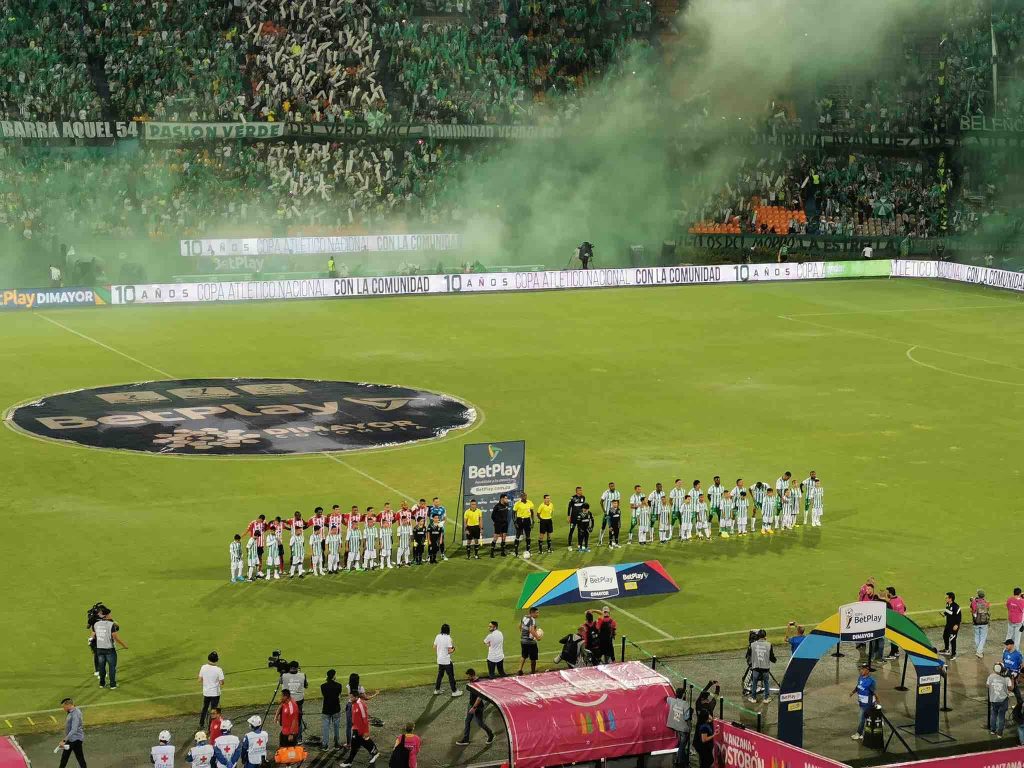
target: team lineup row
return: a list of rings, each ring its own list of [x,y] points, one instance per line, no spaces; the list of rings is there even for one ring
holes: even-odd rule
[[[445,531],[447,511],[436,496],[429,506],[424,498],[412,507],[404,500],[396,510],[387,501],[378,513],[372,505],[363,512],[354,504],[346,514],[335,504],[328,515],[320,506],[307,521],[299,511],[291,519],[267,521],[264,514],[249,523],[243,552],[242,536],[237,533],[229,548],[232,581],[252,581],[258,578],[279,579],[284,568],[285,534],[290,552],[290,577],[304,578],[308,544],[310,571],[315,574],[382,569],[423,564],[425,553],[429,564],[447,560]],[[759,481],[748,491],[741,477],[730,491],[716,475],[706,493],[697,479],[686,489],[679,478],[667,494],[660,482],[647,494],[638,483],[629,499],[630,519],[627,543],[651,544],[656,527],[660,544],[670,542],[678,529],[679,540],[710,539],[716,518],[721,538],[756,532],[758,519],[762,536],[797,527],[802,506],[804,525],[822,526],[824,489],[814,470],[799,484],[786,471],[773,486]],[[513,555],[520,556],[520,541],[525,541],[524,557],[531,557],[533,521],[539,521],[538,544],[541,552],[552,550],[554,508],[548,493],[537,507],[524,491],[513,506],[503,494],[489,512],[492,525],[490,556],[505,556],[510,520],[514,527]],[[568,501],[567,513],[569,550],[590,551],[590,535],[597,523],[581,486]],[[623,510],[621,494],[612,481],[600,497],[602,516],[599,544],[608,536],[608,547],[619,548]],[[463,539],[466,557],[478,559],[483,532],[483,512],[474,498],[463,514]],[[397,529],[398,553],[392,557]],[[247,563],[248,576],[242,576]]]

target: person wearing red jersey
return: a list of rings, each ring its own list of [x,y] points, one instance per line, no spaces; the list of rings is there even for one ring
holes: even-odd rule
[[[418,522],[419,520],[423,520],[425,524],[429,523],[429,508],[424,498],[421,498],[411,511],[413,516],[414,522]]]
[[[302,517],[301,512],[297,511],[294,514],[293,518],[289,519],[285,524],[292,535],[303,536],[306,524]]]
[[[369,764],[372,765],[376,762],[379,755],[379,750],[370,736],[370,720],[366,700],[359,697],[358,692],[350,692],[349,697],[352,714],[352,736],[351,747],[348,757],[340,764],[340,768],[350,768],[357,753],[360,748],[365,748],[369,754]]]
[[[292,746],[298,743],[299,732],[300,712],[298,704],[293,700],[290,689],[282,687],[281,694],[281,702],[274,719],[281,725],[280,738],[280,746]]]
[[[334,504],[332,508],[331,512],[328,518],[328,529],[337,529],[340,533],[344,520],[344,516],[341,512],[339,504]]]

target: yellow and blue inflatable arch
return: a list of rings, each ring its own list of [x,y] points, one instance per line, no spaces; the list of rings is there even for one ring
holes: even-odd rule
[[[790,660],[780,685],[778,729],[778,738],[795,746],[802,746],[805,685],[818,661],[840,643],[840,618],[838,612],[814,627],[797,648]],[[939,694],[943,663],[925,633],[912,619],[887,608],[885,637],[904,651],[915,668],[918,679],[917,703],[915,717],[915,734],[938,733]]]

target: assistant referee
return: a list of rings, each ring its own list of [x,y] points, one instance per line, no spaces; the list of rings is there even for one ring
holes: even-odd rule
[[[552,552],[551,540],[551,536],[553,532],[553,505],[549,494],[544,494],[542,502],[537,509],[537,515],[539,522],[538,546],[539,552],[543,552],[545,540],[546,539],[548,553]]]
[[[463,515],[466,543],[466,556],[468,560],[472,556],[479,560],[479,545],[481,534],[481,530],[482,510],[478,509],[477,499],[471,499],[469,507],[465,510]]]
[[[531,553],[531,534],[534,516],[534,503],[528,499],[525,491],[520,494],[520,499],[513,506],[515,530],[514,556],[519,557],[519,545],[521,537],[525,537],[526,542],[525,549],[527,553]]]

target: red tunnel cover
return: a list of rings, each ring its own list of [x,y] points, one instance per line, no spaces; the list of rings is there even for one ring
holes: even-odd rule
[[[511,743],[511,768],[537,768],[641,754],[676,747],[676,735],[666,724],[668,708],[665,699],[674,693],[668,679],[641,663],[636,661],[523,676],[479,681],[472,686],[498,706],[506,723]]]

